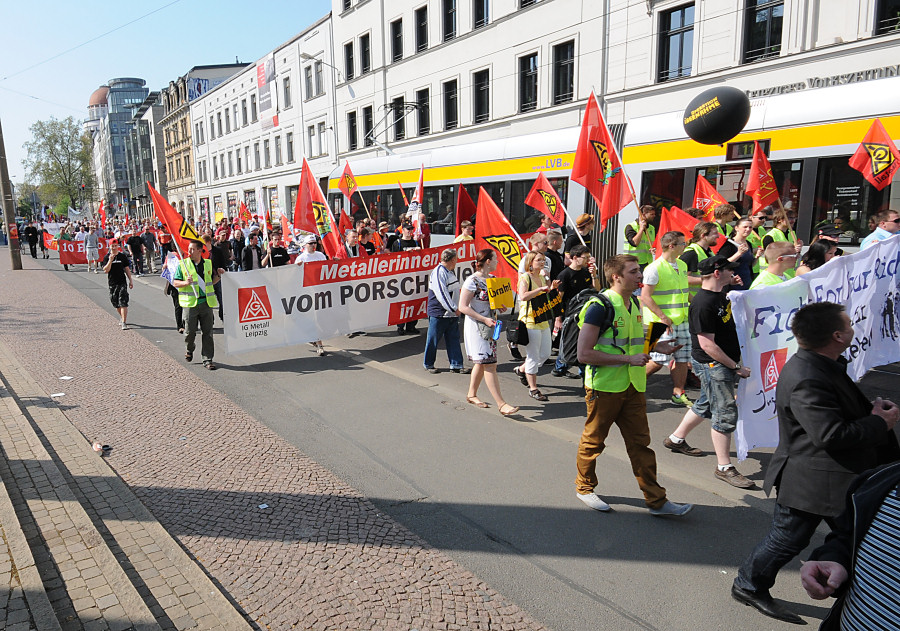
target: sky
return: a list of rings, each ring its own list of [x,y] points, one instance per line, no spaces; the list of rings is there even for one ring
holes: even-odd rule
[[[331,0],[267,0],[259,3],[229,0],[149,0],[145,3],[56,0],[34,0],[23,2],[3,0],[0,24],[0,114],[10,178],[17,185],[25,181],[23,144],[31,139],[29,128],[35,121],[72,116],[78,121],[86,119],[88,101],[93,91],[113,77],[138,77],[146,80],[150,91],[161,89],[196,65],[235,63],[236,56],[242,62],[254,62],[331,11]]]

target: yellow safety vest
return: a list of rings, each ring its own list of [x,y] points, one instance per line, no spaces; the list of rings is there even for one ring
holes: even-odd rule
[[[627,309],[622,297],[611,289],[604,292],[614,306],[615,312],[612,326],[605,331],[601,332],[593,349],[613,355],[631,355],[643,353],[644,339],[644,328],[640,309],[635,303],[631,304],[631,312]],[[625,391],[632,384],[638,392],[646,392],[646,372],[644,366],[634,366],[624,364],[619,366],[586,366],[586,382],[592,390],[615,393]],[[586,313],[592,304],[600,302],[598,298],[592,298],[584,306],[578,316],[579,329],[583,326]]]
[[[655,228],[648,224],[637,246],[632,246],[626,237],[624,243],[624,253],[633,255],[637,257],[639,265],[644,266],[652,262],[653,260],[651,249],[652,245],[655,240]],[[639,222],[636,220],[628,225],[636,231],[639,230]]]
[[[659,281],[653,290],[652,298],[664,313],[675,325],[683,323],[688,318],[688,309],[690,297],[686,262],[676,258],[677,272],[664,258],[660,258],[649,265],[648,270],[652,267],[658,271]],[[660,318],[644,306],[643,316],[646,322],[661,322]]]
[[[747,238],[747,240],[753,248],[754,258],[754,262],[752,267],[752,271],[754,274],[758,274],[760,270],[760,259],[756,257],[756,251],[762,244],[762,239],[766,232],[764,227],[761,226],[755,230],[751,228],[751,231]]]
[[[763,270],[750,285],[750,289],[753,289],[780,284],[786,280],[777,275],[766,270]]]
[[[779,229],[773,227],[763,236],[769,236],[776,242],[786,242],[795,243],[797,239],[795,232],[789,229],[787,235]],[[791,268],[785,272],[785,279],[788,280],[795,277],[795,269]],[[763,258],[760,262],[760,269],[763,270],[767,268],[768,264],[763,256]]]
[[[698,263],[708,258],[709,257],[704,249],[695,243],[691,243],[686,248],[686,250],[696,251]],[[690,285],[690,296],[692,300],[695,297],[700,289],[700,285]],[[692,274],[695,277],[699,276],[699,272]]]
[[[199,300],[198,295],[205,295],[205,303],[212,308],[218,308],[218,302],[214,290],[212,279],[213,274],[212,263],[209,259],[203,259],[204,278],[198,279],[193,261],[189,258],[184,258],[179,263],[182,275],[182,280],[186,280],[189,275],[195,279],[195,284],[178,288],[179,305],[183,308],[197,307]]]

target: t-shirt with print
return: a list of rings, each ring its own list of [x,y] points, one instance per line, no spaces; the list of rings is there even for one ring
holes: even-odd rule
[[[737,363],[741,357],[741,352],[731,308],[731,304],[724,292],[716,292],[705,289],[700,289],[695,297],[691,300],[688,319],[692,345],[692,356],[698,363],[709,363],[716,361],[703,351],[697,335],[701,333],[714,335],[714,341],[730,359]]]
[[[129,259],[125,254],[120,251],[114,256],[108,276],[108,282],[109,286],[123,285],[127,284],[127,278],[125,269],[130,267]],[[109,261],[109,254],[107,254],[101,262],[101,267],[105,267]]]

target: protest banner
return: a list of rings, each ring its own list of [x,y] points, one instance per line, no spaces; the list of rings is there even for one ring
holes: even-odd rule
[[[57,242],[60,258],[60,263],[64,265],[87,264],[87,259],[84,245],[84,241],[68,241],[60,240]],[[101,260],[107,255],[107,241],[104,239],[99,239],[99,259]]]
[[[332,260],[226,274],[222,281],[225,315],[224,330],[227,354],[235,354],[301,344],[362,330],[392,326],[427,317],[426,307],[430,273],[440,262],[441,252],[446,248],[430,248],[354,259]],[[474,241],[455,244],[459,256],[455,272],[461,283],[471,274],[475,251]]]
[[[860,380],[870,368],[900,361],[900,273],[900,236],[895,236],[852,255],[835,258],[818,269],[778,285],[746,291],[730,291],[731,308],[742,349],[743,364],[751,369],[750,378],[740,380],[738,388],[739,419],[736,434],[736,448],[739,460],[745,459],[749,449],[778,446],[778,429],[775,402],[775,391],[781,368],[798,347],[789,327],[793,314],[807,303],[826,301],[843,304],[855,331],[854,341],[844,354],[848,362],[848,375],[855,381]]]

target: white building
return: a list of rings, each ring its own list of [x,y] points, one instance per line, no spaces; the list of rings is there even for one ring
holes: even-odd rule
[[[262,194],[275,219],[286,213],[292,218],[300,177],[302,158],[306,156],[315,175],[320,178],[327,176],[337,163],[334,141],[335,74],[333,70],[331,20],[326,16],[243,71],[235,75],[191,103],[190,114],[194,127],[194,157],[200,218],[237,217],[242,200],[253,214],[257,212],[258,196]],[[308,71],[311,89],[301,89],[304,73]]]

